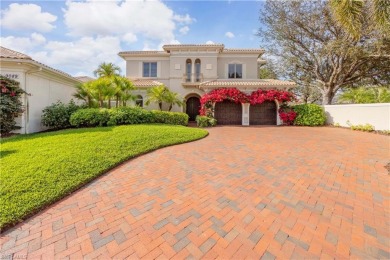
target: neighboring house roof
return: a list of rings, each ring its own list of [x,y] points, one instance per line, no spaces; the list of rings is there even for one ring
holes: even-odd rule
[[[295,87],[296,83],[290,81],[286,81],[271,79],[257,79],[249,80],[239,79],[241,80],[235,79],[237,80],[231,79],[219,79],[215,80],[204,82],[199,85],[200,88],[203,89],[207,88],[208,89],[224,87],[251,88],[279,88],[288,88]]]
[[[76,76],[75,78],[83,82],[88,82],[96,79],[93,78],[88,76]]]
[[[80,81],[80,80],[62,71],[55,69],[35,60],[34,60],[29,56],[25,54],[16,51],[0,46],[0,59],[15,60],[19,62],[25,62],[30,63],[47,70],[66,77],[75,81]]]
[[[129,78],[129,79],[137,89],[138,88],[152,87],[164,85],[164,84],[158,81],[153,80],[149,79],[133,79]]]

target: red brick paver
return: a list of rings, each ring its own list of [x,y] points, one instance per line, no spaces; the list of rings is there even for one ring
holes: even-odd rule
[[[132,160],[113,170],[72,195],[3,234],[1,241],[0,257],[56,259],[66,258],[75,259],[143,258],[148,259],[193,258],[220,259],[327,258],[390,258],[389,181],[389,173],[385,167],[390,161],[389,150],[390,138],[385,136],[332,128],[264,127],[218,127],[209,130],[211,134],[206,138],[196,142],[165,148]]]

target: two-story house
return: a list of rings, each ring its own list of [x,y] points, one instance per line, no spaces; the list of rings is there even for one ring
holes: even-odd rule
[[[257,89],[288,89],[296,86],[293,82],[269,79],[258,79],[259,65],[265,62],[260,56],[264,53],[264,49],[226,49],[223,44],[179,44],[177,45],[163,45],[163,51],[126,51],[118,53],[126,62],[126,76],[132,80],[137,89],[137,104],[143,107],[146,97],[146,89],[154,86],[163,85],[178,93],[184,98],[185,106],[181,108],[175,106],[174,111],[186,112],[192,121],[199,114],[200,104],[200,97],[205,93],[217,88],[234,87],[248,94]],[[250,104],[238,104],[226,101],[216,104],[214,115],[219,124],[247,125],[251,124],[280,124],[277,110],[278,106],[277,102],[266,102],[258,106],[250,106]],[[151,109],[158,108],[151,105]]]

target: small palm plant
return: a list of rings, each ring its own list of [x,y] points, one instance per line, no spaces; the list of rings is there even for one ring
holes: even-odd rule
[[[159,107],[160,111],[162,111],[162,105],[165,100],[165,92],[167,91],[167,87],[163,85],[161,86],[159,86],[153,87],[147,90],[147,96],[146,105],[148,105],[151,103],[157,103]]]
[[[171,110],[173,106],[174,105],[178,105],[180,107],[184,104],[183,100],[180,97],[178,93],[172,92],[168,90],[165,94],[165,100],[164,100],[169,106],[168,111],[172,111]]]

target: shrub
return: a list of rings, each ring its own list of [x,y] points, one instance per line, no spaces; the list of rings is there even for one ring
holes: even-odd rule
[[[214,118],[206,116],[202,116],[198,115],[195,120],[196,120],[198,128],[199,127],[211,127],[216,126],[217,122],[218,121]]]
[[[299,104],[301,105],[297,105],[293,106],[293,110],[297,113],[297,117],[295,119],[294,123],[295,125],[308,126],[315,126],[324,125],[326,118],[325,112],[321,106],[314,104]]]
[[[2,135],[10,133],[12,130],[21,129],[16,124],[15,118],[19,116],[23,111],[23,107],[20,98],[23,93],[25,93],[19,86],[19,82],[5,77],[0,75],[0,85],[1,89],[0,94],[0,132]]]
[[[72,100],[68,103],[70,104],[65,104],[60,101],[49,106],[42,110],[43,114],[42,115],[42,124],[47,127],[49,128],[56,129],[63,129],[71,127],[71,125],[69,121],[70,119],[71,114],[81,108],[75,104],[73,100]]]
[[[153,114],[153,122],[156,123],[179,125],[187,126],[188,124],[189,117],[186,113],[174,112],[170,112],[154,110],[150,112]]]
[[[157,123],[177,125],[181,125],[185,126],[188,125],[188,115],[184,113],[159,111],[149,111],[139,107],[120,107],[122,108],[104,109],[93,108],[85,109],[80,109],[72,114],[70,118],[71,126],[80,127],[106,126],[134,124]]]
[[[366,124],[364,125],[351,125],[351,129],[354,130],[358,130],[362,131],[371,132],[375,130],[374,126],[373,126],[370,124]]]
[[[88,108],[86,109],[80,109],[73,113],[70,118],[70,122],[72,126],[79,127],[87,127],[102,126],[106,126],[108,122],[110,119],[110,111],[107,109],[101,108],[103,109],[95,108]]]
[[[122,107],[118,108],[115,108],[111,110],[110,111],[110,119],[107,124],[110,125],[119,125],[136,124],[153,123],[154,121],[154,115],[149,111],[139,107]]]

